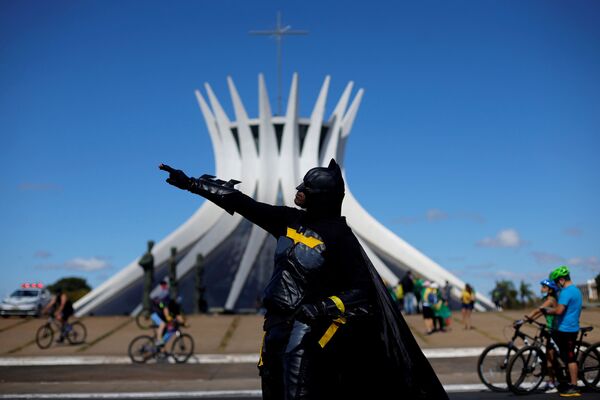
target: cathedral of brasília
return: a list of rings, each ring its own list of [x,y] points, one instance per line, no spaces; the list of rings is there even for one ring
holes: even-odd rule
[[[216,163],[216,176],[223,180],[235,179],[242,182],[236,188],[262,202],[294,207],[295,188],[309,169],[318,166],[326,166],[332,157],[342,166],[344,175],[350,173],[343,168],[345,147],[363,95],[362,88],[352,97],[353,82],[349,82],[330,116],[326,119],[325,110],[330,78],[326,77],[310,116],[304,119],[298,115],[298,76],[294,73],[285,114],[281,116],[273,116],[263,76],[259,76],[259,118],[249,118],[231,77],[227,79],[236,120],[230,120],[209,85],[205,84],[206,98],[197,90],[196,95],[212,142]],[[237,214],[231,215],[206,200],[187,221],[155,245],[152,251],[155,261],[155,277],[157,282],[167,275],[171,246],[178,249],[177,275],[185,309],[190,309],[193,300],[194,280],[193,268],[198,254],[204,255],[204,281],[206,288],[206,299],[209,307],[231,311],[241,311],[255,308],[272,271],[275,240],[259,227],[250,223]],[[372,217],[359,203],[347,186],[343,214],[381,276],[390,284],[395,284],[409,268],[423,278],[443,284],[448,280],[454,287],[456,296],[465,283],[393,233]],[[142,270],[135,260],[74,304],[78,315],[130,314],[140,310],[143,289]],[[484,296],[478,294],[479,307],[490,308],[494,305]]]

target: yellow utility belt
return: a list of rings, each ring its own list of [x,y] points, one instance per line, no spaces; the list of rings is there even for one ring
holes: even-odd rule
[[[336,333],[340,326],[346,323],[346,317],[340,317],[332,321],[332,323],[326,331],[319,341],[319,344],[323,349],[331,339],[335,333]],[[336,306],[340,311],[343,315],[345,312],[345,307],[342,301],[336,296],[330,296],[329,298],[334,302]]]

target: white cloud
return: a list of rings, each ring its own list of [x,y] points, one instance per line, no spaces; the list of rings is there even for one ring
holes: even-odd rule
[[[59,269],[74,270],[86,272],[91,272],[104,270],[109,269],[112,267],[110,263],[104,259],[96,257],[89,258],[75,258],[67,261],[61,264],[51,264],[41,265],[36,268],[43,269]]]
[[[526,274],[521,272],[508,270],[497,270],[492,273],[492,275],[499,278],[513,280],[518,279],[522,279],[530,276],[530,274]]]
[[[90,272],[91,271],[96,271],[105,269],[110,268],[110,264],[105,260],[94,257],[88,259],[80,258],[75,258],[66,262],[65,267],[69,269],[84,271]]]
[[[476,244],[481,247],[491,247],[512,248],[516,248],[520,247],[526,243],[521,239],[519,234],[517,230],[510,228],[502,230],[494,237],[487,237],[477,242]]]

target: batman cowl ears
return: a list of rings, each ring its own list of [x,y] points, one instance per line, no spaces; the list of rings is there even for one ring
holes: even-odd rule
[[[332,194],[343,195],[345,192],[345,186],[340,167],[332,157],[328,167],[318,167],[310,169],[303,178],[303,182],[295,189],[310,194]]]

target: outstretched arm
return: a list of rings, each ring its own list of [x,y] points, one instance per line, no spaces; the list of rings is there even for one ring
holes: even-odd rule
[[[550,308],[555,306],[556,302],[550,297],[549,296],[539,308],[535,309],[525,316],[526,319],[536,320],[538,318],[543,315],[542,308]]]
[[[295,209],[278,206],[274,206],[256,201],[250,197],[242,193],[234,187],[239,181],[234,180],[224,181],[217,179],[213,176],[207,175],[203,175],[199,178],[190,178],[183,171],[175,169],[165,164],[160,164],[159,169],[168,172],[170,176],[165,180],[168,183],[183,190],[187,190],[191,192],[199,195],[211,201],[231,214],[237,212],[253,223],[258,225],[276,237],[285,234],[287,223]]]

